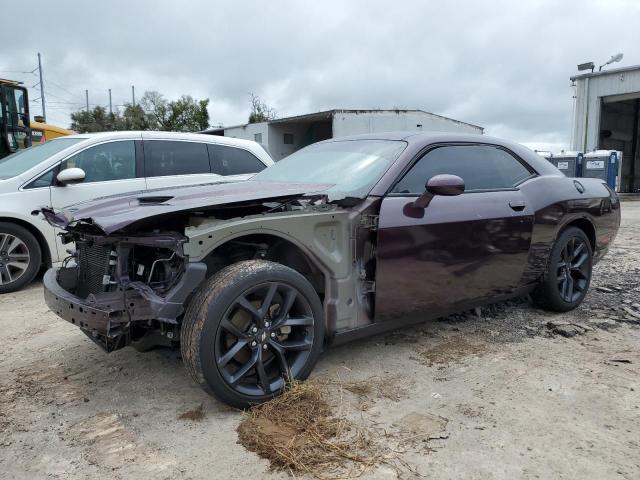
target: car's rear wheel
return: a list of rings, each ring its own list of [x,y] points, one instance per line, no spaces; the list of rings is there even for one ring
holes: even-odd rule
[[[41,251],[37,240],[34,235],[22,226],[7,222],[0,222],[0,294],[8,293],[19,290],[34,279],[41,265]]]
[[[563,312],[576,308],[584,299],[589,288],[592,272],[592,251],[590,242],[586,235],[581,229],[574,227],[569,227],[560,234],[552,249],[547,270],[541,283],[533,293],[532,296],[538,305],[548,310]]]
[[[192,377],[207,391],[226,403],[241,408],[261,403],[281,393],[289,380],[307,378],[315,364],[322,348],[324,333],[322,306],[317,294],[309,282],[297,272],[280,264],[261,260],[240,262],[225,268],[215,274],[196,292],[185,313],[181,335],[181,348],[183,360]]]

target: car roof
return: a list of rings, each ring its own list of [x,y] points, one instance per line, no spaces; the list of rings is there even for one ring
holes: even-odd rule
[[[421,143],[460,142],[495,143],[500,144],[507,143],[511,144],[512,142],[482,134],[455,132],[427,131],[429,132],[405,131],[394,131],[392,132],[386,132],[352,135],[325,140],[324,142],[358,140],[386,140],[405,141],[409,143]]]
[[[119,131],[115,132],[86,133],[66,136],[62,138],[75,138],[83,140],[78,146],[82,146],[86,147],[90,145],[112,140],[172,140],[189,141],[212,144],[222,145],[245,149],[249,151],[267,166],[273,165],[273,160],[268,151],[255,141],[235,138],[204,134],[161,131]]]
[[[158,131],[116,131],[112,132],[86,133],[69,135],[68,138],[75,138],[101,140],[116,139],[141,138],[154,139],[164,139],[187,140],[236,146],[253,147],[257,144],[253,141],[229,137],[217,136],[197,133]]]

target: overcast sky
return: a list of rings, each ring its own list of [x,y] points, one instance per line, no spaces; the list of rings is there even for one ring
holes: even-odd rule
[[[112,89],[115,106],[131,101],[131,85],[135,85],[138,99],[146,90],[158,90],[171,100],[186,93],[198,98],[210,98],[210,124],[244,124],[249,112],[249,92],[255,92],[282,117],[335,108],[417,108],[484,126],[487,133],[508,138],[541,148],[568,146],[573,103],[569,77],[576,72],[576,64],[593,60],[597,66],[619,51],[625,58],[613,67],[640,64],[640,0],[625,0],[417,1],[231,1],[123,1],[93,2],[60,0],[56,2],[7,2],[3,7],[0,58],[0,77],[22,80],[30,87],[38,82],[37,77],[27,72],[37,67],[37,51],[42,54],[48,122],[68,126],[70,111],[84,107],[84,91],[88,88],[90,104],[108,105],[108,88]],[[39,101],[31,102],[32,115],[42,113]],[[40,96],[37,88],[29,89],[32,100]]]

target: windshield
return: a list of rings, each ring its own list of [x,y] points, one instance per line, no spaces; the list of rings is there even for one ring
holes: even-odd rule
[[[368,194],[370,190],[396,159],[406,146],[406,142],[386,140],[346,140],[315,144],[298,151],[276,163],[253,177],[253,181],[304,182],[333,184],[329,191],[335,193],[334,197],[341,196],[362,198]]]
[[[19,151],[0,160],[0,179],[6,179],[14,177],[23,173],[37,165],[48,158],[58,153],[74,144],[87,139],[81,138],[60,138]]]

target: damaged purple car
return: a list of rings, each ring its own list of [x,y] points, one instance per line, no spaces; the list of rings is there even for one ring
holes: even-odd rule
[[[246,182],[173,188],[98,200],[59,211],[42,210],[49,222],[64,230],[63,239],[73,252],[62,268],[49,270],[44,277],[46,303],[55,313],[75,325],[108,352],[130,345],[143,350],[159,344],[180,346],[185,366],[196,382],[223,401],[240,408],[262,402],[278,394],[290,379],[304,379],[310,374],[324,346],[391,329],[516,296],[529,294],[540,307],[562,312],[579,306],[588,291],[593,264],[604,255],[618,231],[620,212],[618,196],[601,180],[568,178],[535,153],[515,143],[478,135],[413,133],[371,135],[325,141],[300,150]]]

